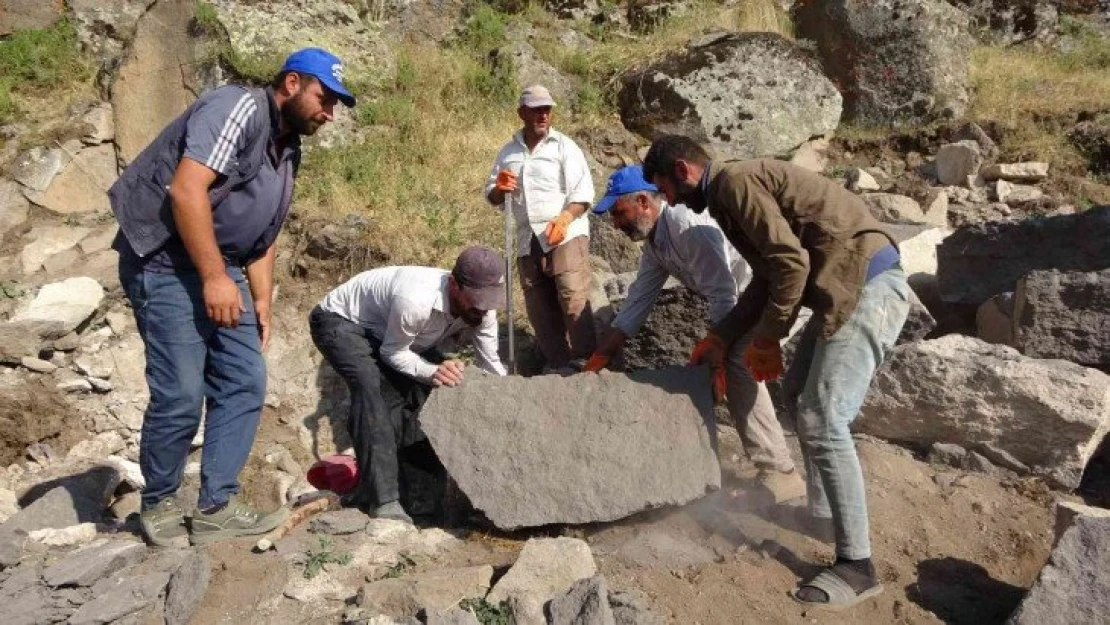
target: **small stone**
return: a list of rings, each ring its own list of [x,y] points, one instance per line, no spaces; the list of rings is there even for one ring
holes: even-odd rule
[[[41,147],[36,147],[21,156],[14,165],[14,179],[26,187],[34,191],[45,191],[54,179],[64,168],[69,159],[61,149],[48,149]]]
[[[90,392],[93,388],[91,383],[85,378],[74,377],[59,382],[56,384],[56,388],[66,393],[75,393]]]
[[[975,141],[967,140],[955,143],[943,145],[938,151],[935,161],[937,176],[940,183],[946,185],[953,185],[968,186],[968,180],[977,176],[982,162],[979,146]]]
[[[104,289],[95,280],[85,277],[77,277],[43,286],[30,304],[23,308],[12,317],[12,321],[51,322],[59,322],[64,327],[58,332],[64,334],[76,329],[96,311],[105,297]]]
[[[131,541],[113,540],[93,544],[83,549],[71,553],[46,569],[43,573],[43,580],[51,587],[81,586],[86,587],[92,586],[116,572],[142,559],[148,550],[142,543]]]
[[[111,329],[114,335],[118,336],[122,336],[134,328],[133,318],[128,314],[116,311],[112,311],[105,315],[105,320],[107,324]]]
[[[21,365],[25,368],[38,373],[49,374],[53,372],[59,368],[52,363],[38,358],[28,356],[21,359]]]
[[[1037,201],[1044,197],[1044,193],[1038,188],[1033,186],[1010,183],[1003,180],[998,180],[992,184],[990,188],[991,198],[999,202],[1009,205],[1019,205]]]
[[[115,136],[114,117],[111,104],[103,103],[89,110],[81,120],[89,128],[80,140],[87,145],[98,145],[112,140]]]
[[[1034,183],[1039,182],[1047,178],[1049,170],[1049,164],[1044,162],[1024,162],[1026,163],[1002,164],[995,164],[984,167],[980,173],[981,178],[986,181],[1005,180],[1011,182]]]
[[[874,191],[880,191],[881,187],[872,175],[863,169],[859,168],[853,168],[847,171],[847,181],[849,190],[858,193]]]
[[[74,366],[78,372],[89,377],[99,378],[106,380],[112,378],[113,367],[105,361],[107,359],[95,359],[87,355],[81,355],[74,359]]]
[[[54,341],[53,345],[55,350],[63,352],[70,352],[76,350],[80,344],[80,338],[75,332],[71,332],[66,335]]]
[[[96,523],[83,523],[78,525],[58,529],[50,528],[32,531],[28,535],[30,539],[48,546],[70,546],[90,542],[97,537]]]
[[[90,376],[86,378],[93,390],[99,393],[107,393],[113,391],[113,386],[111,382],[107,380]]]

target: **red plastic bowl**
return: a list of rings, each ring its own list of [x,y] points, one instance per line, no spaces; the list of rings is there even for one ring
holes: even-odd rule
[[[341,495],[346,494],[354,490],[358,483],[358,469],[355,457],[347,455],[337,455],[324,458],[316,462],[307,472],[307,480],[314,487],[321,490],[328,490]]]

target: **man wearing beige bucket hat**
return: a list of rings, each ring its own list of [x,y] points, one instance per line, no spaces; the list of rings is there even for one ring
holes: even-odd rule
[[[546,86],[534,85],[522,90],[517,111],[523,126],[499,152],[483,188],[486,199],[495,206],[509,206],[516,223],[515,242],[518,269],[527,313],[548,368],[580,367],[595,349],[595,333],[589,299],[592,283],[589,261],[589,223],[586,214],[595,193],[585,155],[573,140],[552,128],[554,101]]]

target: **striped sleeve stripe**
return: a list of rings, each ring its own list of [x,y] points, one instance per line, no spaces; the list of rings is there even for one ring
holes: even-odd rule
[[[257,106],[252,95],[248,93],[243,95],[238,101],[226,120],[219,137],[205,165],[213,170],[222,172],[228,161],[247,120],[257,110]]]

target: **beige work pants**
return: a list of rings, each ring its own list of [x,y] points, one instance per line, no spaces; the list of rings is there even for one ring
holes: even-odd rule
[[[589,237],[579,236],[545,254],[534,236],[532,240],[530,253],[517,259],[518,268],[527,314],[535,332],[538,344],[548,366],[558,368],[566,366],[572,359],[585,360],[594,352],[596,341],[592,310],[589,301],[592,283],[589,259]]]
[[[786,472],[793,469],[794,465],[787,447],[782,427],[777,418],[772,400],[765,384],[756,382],[743,362],[743,352],[751,338],[750,334],[735,342],[728,353],[726,367],[728,408],[736,426],[749,459],[758,467]]]

